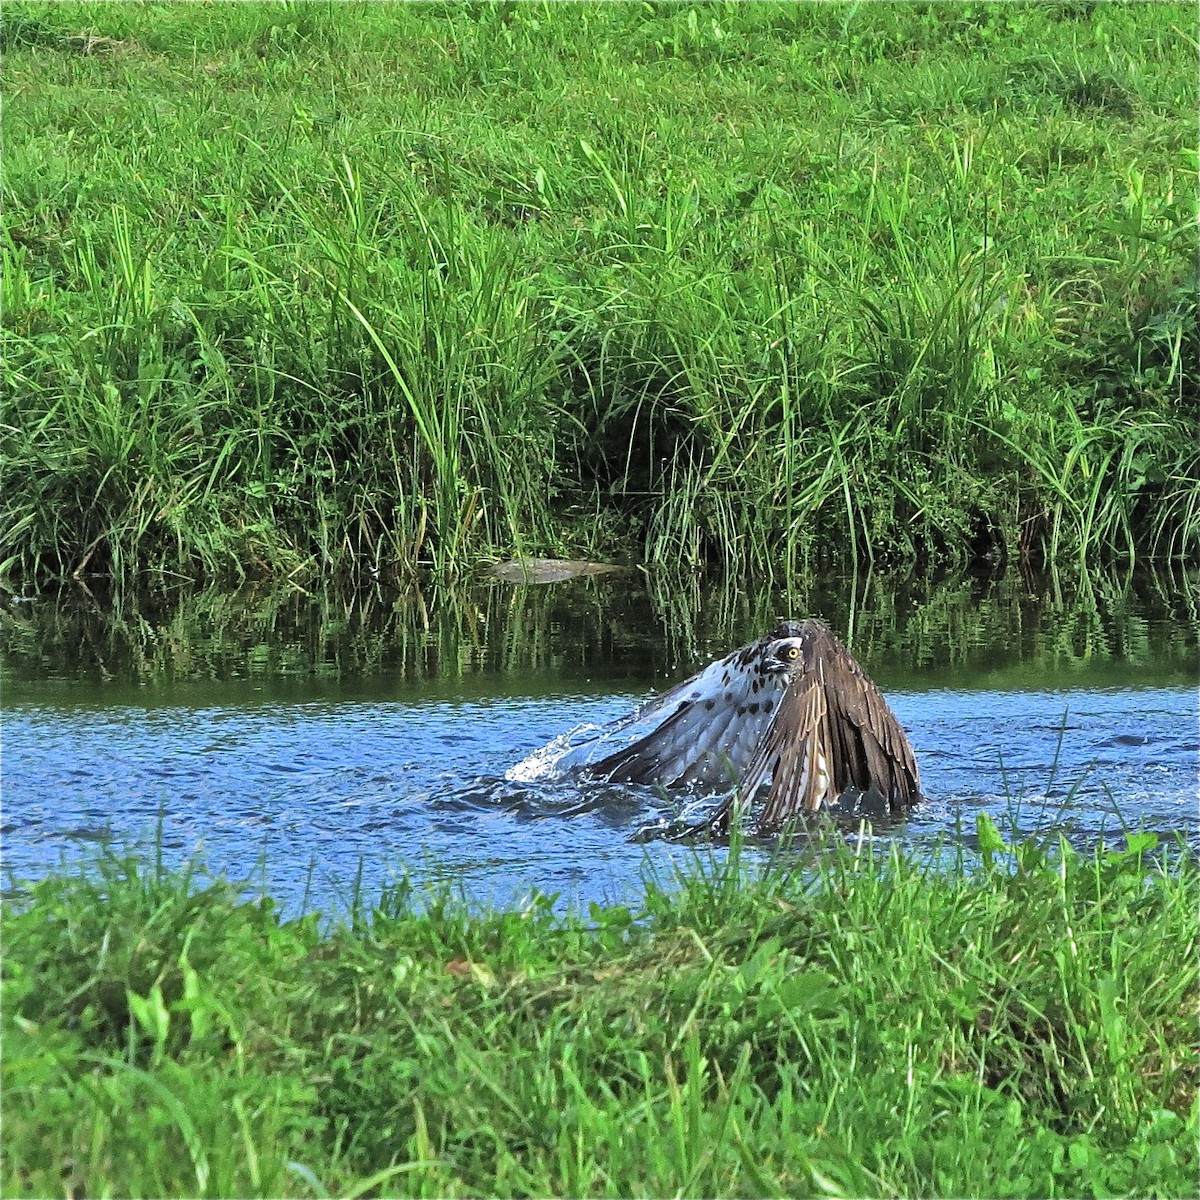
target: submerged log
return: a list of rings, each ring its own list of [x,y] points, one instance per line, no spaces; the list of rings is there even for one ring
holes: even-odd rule
[[[578,560],[561,560],[541,558],[527,558],[503,562],[491,568],[490,574],[500,580],[518,583],[546,583],[559,582],[575,578],[622,571],[627,569],[616,565]]]

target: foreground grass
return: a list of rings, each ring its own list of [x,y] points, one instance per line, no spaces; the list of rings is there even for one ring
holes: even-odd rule
[[[648,885],[643,912],[595,907],[586,919],[556,916],[544,897],[515,910],[472,914],[442,896],[417,909],[403,891],[330,930],[314,916],[281,921],[268,902],[243,903],[229,887],[114,860],[96,878],[52,877],[3,910],[4,1189],[5,1195],[726,1195],[1190,1195],[1196,1176],[1197,864],[1182,850],[1149,856],[1151,837],[1132,836],[1126,849],[1085,855],[1027,844],[1008,853],[985,821],[979,871],[925,866],[899,853],[833,852],[800,869],[785,856],[764,873],[730,862],[697,871],[668,892]]]
[[[454,570],[484,555],[514,551],[611,553],[787,576],[813,558],[965,561],[994,553],[1052,559],[1188,554],[1200,536],[1200,453],[1196,449],[1195,82],[1192,10],[1172,5],[512,4],[4,4],[4,146],[5,486],[0,568],[29,575]]]

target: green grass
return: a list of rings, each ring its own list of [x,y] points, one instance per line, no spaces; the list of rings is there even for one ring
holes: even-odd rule
[[[455,572],[496,554],[571,552],[703,565],[779,578],[818,562],[972,561],[988,555],[1083,562],[1196,554],[1200,529],[1200,457],[1197,450],[1195,44],[1191,9],[1181,5],[324,4],[283,2],[211,6],[7,2],[4,8],[4,494],[0,570],[37,579],[76,573],[110,576]]]
[[[1124,848],[1077,853],[1064,844],[1008,846],[982,817],[976,869],[853,844],[812,855],[782,853],[765,869],[704,858],[666,889],[649,882],[640,910],[593,906],[588,915],[557,915],[545,896],[506,910],[474,911],[441,892],[417,897],[400,887],[333,926],[312,915],[282,921],[268,900],[244,901],[226,884],[112,856],[90,875],[54,875],[3,907],[4,1191],[6,1195],[794,1195],[1177,1196],[1191,1194],[1197,1170],[1197,870],[1189,853],[1133,833]]]

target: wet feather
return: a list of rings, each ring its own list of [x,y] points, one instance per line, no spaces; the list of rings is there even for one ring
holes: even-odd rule
[[[878,793],[892,810],[905,808],[920,799],[919,770],[908,738],[878,688],[823,621],[811,619],[802,623],[782,620],[772,632],[730,654],[618,722],[595,731],[557,760],[559,768],[602,780],[717,791],[733,788],[717,812],[700,828],[723,833],[735,808],[747,807],[764,787],[767,794],[754,825],[759,833],[774,833],[800,814],[835,804],[846,792]]]

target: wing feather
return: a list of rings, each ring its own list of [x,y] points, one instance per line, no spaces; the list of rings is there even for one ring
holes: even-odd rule
[[[821,621],[809,620],[802,626],[802,663],[763,742],[762,757],[778,764],[772,772],[770,790],[757,824],[758,832],[773,832],[794,815],[836,802],[848,790],[879,793],[893,809],[908,807],[920,797],[919,773],[909,740],[879,690],[832,632]],[[752,772],[747,770],[746,785],[752,783]]]
[[[758,831],[772,831],[779,828],[793,813],[815,811],[827,797],[831,783],[830,774],[831,751],[827,697],[825,689],[815,677],[793,684],[786,701],[762,746],[760,754],[764,767],[772,766],[768,796],[757,822]],[[764,779],[747,772],[747,784],[753,782],[755,789],[766,779],[763,770]]]
[[[762,643],[753,643],[732,653],[639,711],[636,722],[641,732],[629,745],[583,767],[588,775],[608,780],[674,786],[691,785],[711,790],[729,786],[742,775],[788,688],[785,676],[758,671],[756,651]]]
[[[919,773],[911,745],[882,694],[833,633],[820,620],[782,621],[774,632],[726,656],[616,723],[567,735],[564,749],[554,748],[552,767],[604,780],[720,790],[739,783],[709,820],[691,831],[726,832],[732,811],[748,805],[764,785],[768,791],[755,827],[759,833],[774,833],[797,814],[833,804],[849,790],[878,794],[894,809],[906,807],[920,798]]]

